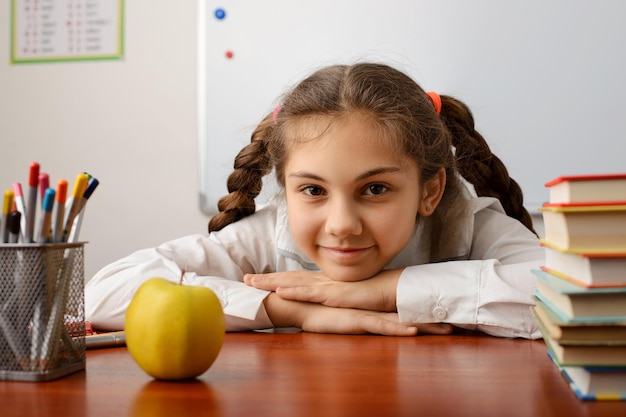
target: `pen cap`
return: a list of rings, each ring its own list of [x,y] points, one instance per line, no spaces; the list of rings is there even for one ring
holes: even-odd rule
[[[5,191],[4,196],[2,211],[3,215],[7,215],[12,211],[14,196],[14,191],[9,189]]]
[[[68,183],[65,179],[60,179],[57,183],[56,199],[57,203],[62,204],[66,202]]]
[[[45,191],[48,189],[49,185],[49,175],[46,173],[40,173],[38,177],[39,186],[41,195],[42,202],[45,195]]]
[[[89,182],[83,196],[84,198],[89,199],[99,184],[99,181],[94,177],[93,177],[89,179]]]
[[[55,194],[56,194],[55,190],[51,188],[47,188],[45,191],[43,202],[43,211],[48,212],[52,211],[55,199]]]
[[[83,174],[78,174],[75,181],[73,190],[72,195],[75,198],[79,198],[83,195],[86,188],[88,182],[87,175]]]
[[[29,186],[32,187],[36,187],[38,186],[39,176],[40,165],[36,162],[32,162],[29,168]]]
[[[23,192],[21,183],[17,182],[15,184],[14,182],[12,186],[14,193],[15,197],[23,197]]]

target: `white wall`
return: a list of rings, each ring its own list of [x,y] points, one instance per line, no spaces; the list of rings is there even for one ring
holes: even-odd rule
[[[535,212],[548,198],[547,181],[562,175],[619,172],[624,171],[626,120],[623,116],[623,98],[626,94],[626,56],[620,49],[626,42],[626,3],[622,0],[537,0],[515,1],[481,0],[261,0],[201,0],[207,7],[202,16],[206,33],[205,58],[199,62],[205,66],[201,105],[206,104],[202,134],[205,138],[204,191],[208,209],[213,209],[217,201],[226,191],[226,179],[231,170],[234,155],[248,139],[254,125],[277,104],[275,100],[285,87],[322,65],[330,63],[350,63],[363,59],[387,62],[406,72],[426,89],[457,97],[471,107],[478,129],[524,191],[526,208]],[[215,19],[214,12],[217,7],[224,7],[227,19]],[[226,50],[234,51],[234,59],[225,58]]]
[[[64,177],[73,185],[76,174],[87,170],[100,180],[100,186],[90,201],[81,233],[81,239],[87,241],[85,275],[87,280],[101,267],[135,250],[156,245],[164,241],[192,233],[205,233],[208,217],[200,211],[198,198],[197,93],[197,0],[126,0],[125,5],[125,58],[120,61],[50,63],[11,65],[9,46],[10,1],[0,1],[0,173],[0,191],[9,188],[16,180],[26,184],[29,164],[36,160],[51,177],[51,184]],[[540,217],[535,217],[541,230]]]
[[[196,0],[126,0],[125,5],[125,57],[122,61],[52,63],[11,65],[9,46],[10,1],[0,1],[0,144],[0,189],[3,193],[15,181],[27,182],[28,168],[32,161],[39,161],[43,171],[50,173],[52,185],[60,178],[66,178],[71,185],[79,172],[88,171],[100,180],[100,185],[89,203],[80,238],[87,241],[85,275],[88,280],[99,268],[137,249],[153,246],[166,240],[192,233],[205,233],[208,217],[200,212],[198,203],[196,85]]]

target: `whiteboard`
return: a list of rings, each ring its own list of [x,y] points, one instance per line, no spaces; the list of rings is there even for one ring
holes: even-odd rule
[[[544,183],[560,175],[625,171],[626,123],[624,100],[626,96],[626,24],[626,1],[543,0],[509,1],[487,0],[237,0],[220,1],[200,0],[198,12],[198,101],[199,199],[201,211],[215,214],[217,201],[226,193],[226,182],[236,154],[246,144],[255,125],[277,105],[283,92],[317,68],[330,64],[363,61],[385,62],[409,74],[425,89],[453,96],[466,103],[473,111],[477,129],[507,166],[511,175],[523,188],[526,208],[534,212],[549,196]]]

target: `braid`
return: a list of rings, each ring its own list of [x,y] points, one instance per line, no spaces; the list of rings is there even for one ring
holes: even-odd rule
[[[228,177],[227,184],[228,194],[221,198],[218,202],[219,213],[215,214],[209,222],[208,228],[209,232],[220,230],[229,224],[237,221],[254,213],[256,208],[255,199],[261,191],[263,185],[262,178],[271,171],[270,157],[267,152],[267,131],[273,127],[271,114],[260,123],[252,134],[250,143],[239,152],[234,161],[234,170]]]
[[[452,143],[455,149],[457,168],[461,175],[473,185],[478,196],[496,197],[500,201],[507,215],[518,220],[534,233],[531,216],[523,206],[523,193],[517,182],[511,178],[504,164],[490,149],[482,135],[475,130],[473,117],[469,108],[459,101],[448,96],[442,96],[443,105],[441,114],[447,127],[452,135]]]

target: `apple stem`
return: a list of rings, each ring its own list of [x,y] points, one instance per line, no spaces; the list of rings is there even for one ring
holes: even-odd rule
[[[186,271],[184,270],[186,269],[181,269],[181,274],[179,284],[182,285],[183,283],[183,278]]]

